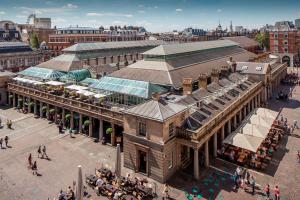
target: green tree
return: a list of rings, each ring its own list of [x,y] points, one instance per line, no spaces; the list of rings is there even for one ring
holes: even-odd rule
[[[269,33],[258,33],[255,37],[255,39],[259,44],[261,48],[266,48],[266,50],[269,50]]]
[[[39,43],[38,38],[36,34],[37,33],[33,33],[30,38],[30,44],[32,48],[39,48]]]

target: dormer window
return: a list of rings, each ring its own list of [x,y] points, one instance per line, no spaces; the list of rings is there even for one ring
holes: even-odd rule
[[[256,67],[256,71],[262,71],[262,67],[258,66]]]
[[[245,71],[243,70],[248,70],[248,66],[242,66],[242,70]]]
[[[139,133],[138,131],[139,135],[144,136],[146,136],[146,123],[142,122],[137,123],[139,124],[138,129]]]
[[[169,137],[172,137],[174,135],[175,131],[174,122],[173,122],[169,124]]]

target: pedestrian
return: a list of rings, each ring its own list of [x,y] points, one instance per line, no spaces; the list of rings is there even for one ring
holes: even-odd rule
[[[2,148],[3,138],[0,138],[0,142],[1,150],[3,147]]]
[[[265,188],[265,192],[268,200],[269,200],[270,196],[270,186],[268,183]]]
[[[32,164],[33,175],[37,175],[37,163],[35,160],[33,166]]]
[[[283,124],[284,119],[282,114],[280,116],[281,118],[280,120]]]
[[[41,144],[38,148],[37,152],[38,154],[38,159],[42,153],[41,148]]]
[[[287,119],[286,117],[284,123],[287,124]]]
[[[9,140],[8,136],[5,136],[4,140],[5,140],[6,147],[8,147],[8,140]]]
[[[251,176],[251,180],[250,181],[252,188],[252,195],[256,194],[255,193],[255,180],[253,176]]]
[[[246,170],[245,175],[247,182],[247,184],[250,184],[250,176],[251,176],[248,170]]]
[[[274,189],[274,192],[275,200],[279,200],[280,198],[280,191],[278,186],[276,185]]]
[[[31,168],[32,164],[32,154],[30,152],[28,159],[29,168]]]
[[[42,151],[42,158],[44,158],[44,155],[47,159],[48,157],[46,151],[46,146],[44,144]]]
[[[164,191],[163,192],[165,196],[166,199],[169,199],[169,187],[166,183],[164,186]]]
[[[296,127],[298,129],[299,128],[297,124],[297,120],[294,120],[293,122],[293,126],[294,130]]]
[[[290,86],[290,97],[292,97],[292,88]]]
[[[297,157],[299,164],[300,162],[300,151],[298,149],[297,153]]]
[[[239,180],[238,175],[236,171],[235,172],[233,176],[234,186],[234,190],[237,190],[239,186],[239,182],[238,184]]]

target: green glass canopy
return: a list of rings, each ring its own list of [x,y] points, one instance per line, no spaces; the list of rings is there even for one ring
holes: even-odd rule
[[[148,82],[132,80],[106,76],[97,81],[88,87],[95,89],[109,91],[127,95],[140,97],[146,99],[147,99],[151,98],[153,93],[163,93],[167,90],[162,87]]]
[[[68,72],[69,73],[65,75],[60,78],[60,80],[65,81],[70,81],[79,82],[87,78],[91,78],[91,74],[90,74],[89,70],[85,69],[79,69],[81,70],[76,70]]]
[[[20,72],[18,72],[18,76],[19,75],[25,76],[32,77],[40,79],[51,80],[55,80],[61,77],[66,74],[61,72],[49,69],[36,67],[30,67]]]

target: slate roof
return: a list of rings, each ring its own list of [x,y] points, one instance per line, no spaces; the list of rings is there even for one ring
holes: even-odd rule
[[[223,40],[217,40],[215,41],[204,41],[200,42],[184,43],[167,44],[161,45],[157,47],[143,53],[145,55],[168,55],[179,54],[189,52],[199,51],[204,50],[218,48],[224,47],[235,46],[238,44],[236,43],[231,41]]]
[[[128,41],[108,42],[104,42],[84,43],[78,43],[62,50],[65,52],[69,52],[88,51],[98,50],[111,49],[120,49],[125,48],[144,47],[152,46],[154,47],[165,43],[165,42],[157,40],[142,40],[138,41]]]
[[[177,114],[182,112],[188,109],[186,106],[169,102],[166,101],[162,99],[158,100],[151,100],[142,104],[140,104],[127,110],[123,111],[125,113],[150,119],[162,122],[166,120],[170,117]]]
[[[0,42],[0,53],[9,53],[26,52],[32,52],[32,50],[28,44],[23,42]]]
[[[266,74],[269,64],[270,63],[265,63],[249,62],[237,62],[237,66],[236,70],[243,74]]]
[[[74,54],[63,54],[54,58],[42,63],[38,65],[37,66],[37,67],[50,69],[60,71],[67,72],[81,69],[83,65],[79,58]]]
[[[236,36],[232,37],[223,37],[222,39],[228,40],[236,43],[241,47],[244,48],[248,48],[256,46],[259,46],[259,43],[253,39],[249,38],[245,36]]]

